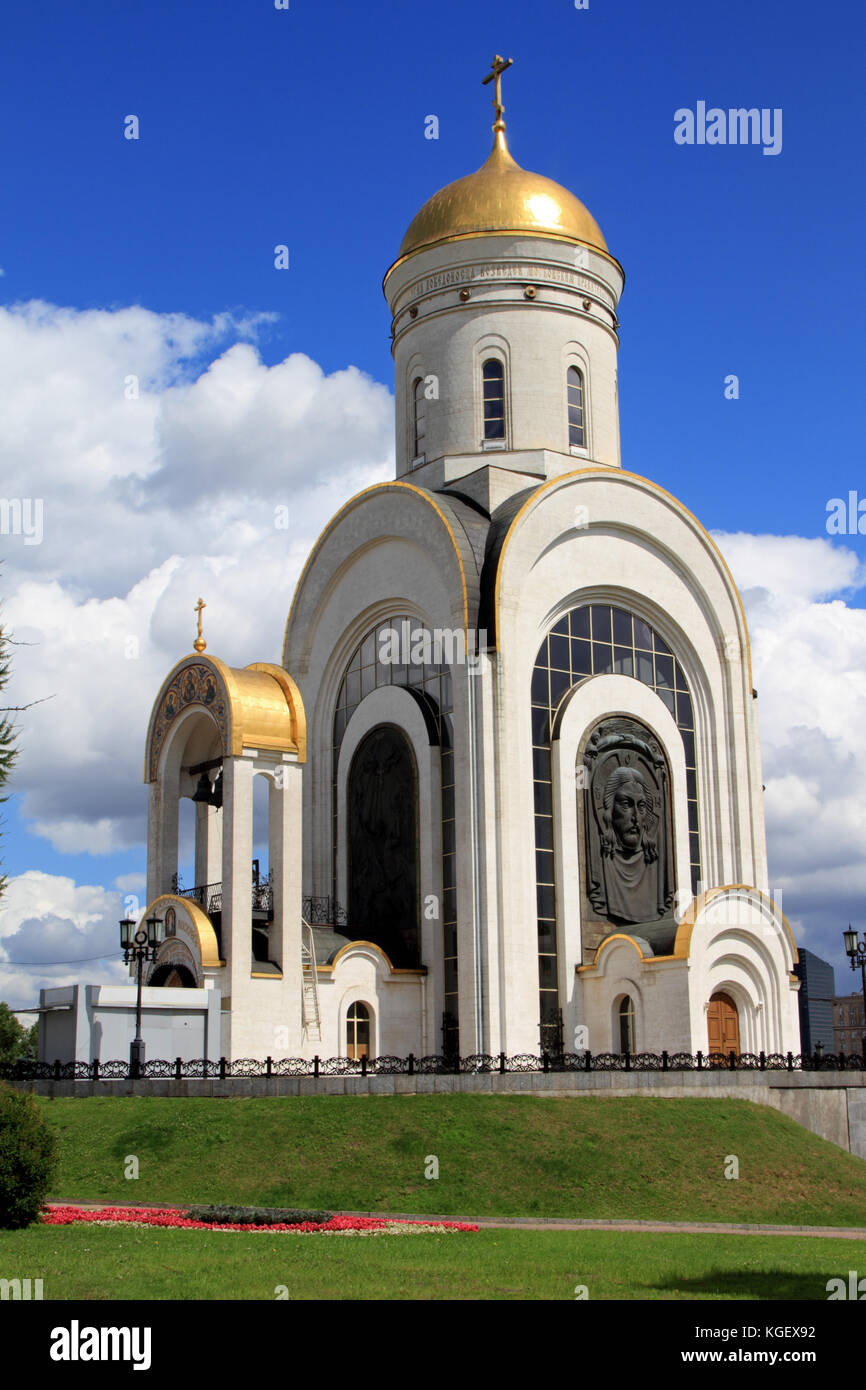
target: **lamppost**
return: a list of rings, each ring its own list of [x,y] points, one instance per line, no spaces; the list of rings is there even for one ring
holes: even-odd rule
[[[861,969],[861,975],[864,1000],[864,1020],[866,1020],[866,939],[859,939],[856,931],[849,925],[848,931],[843,932],[846,953],[850,960],[852,970],[856,970],[859,965]],[[866,1033],[861,1040],[863,1062],[866,1066]]]
[[[142,1034],[142,967],[144,962],[155,960],[157,952],[164,939],[164,921],[156,916],[146,920],[146,929],[135,930],[136,923],[131,919],[120,920],[120,933],[121,945],[124,951],[124,963],[137,962],[136,1035],[130,1046],[130,1075],[132,1079],[140,1079],[145,1059],[145,1044]]]

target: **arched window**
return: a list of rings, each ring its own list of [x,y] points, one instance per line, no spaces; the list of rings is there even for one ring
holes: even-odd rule
[[[694,714],[688,683],[679,660],[658,632],[635,614],[610,604],[583,604],[563,616],[550,630],[538,649],[530,693],[535,811],[540,993],[540,1015],[543,1028],[553,1029],[559,1007],[556,893],[551,735],[555,711],[570,688],[589,676],[612,673],[635,678],[653,690],[677,723],[682,739],[686,768],[686,786],[692,889],[696,895],[702,876],[697,791],[697,760]]]
[[[412,968],[420,964],[420,920],[418,842],[418,780],[414,752],[404,732],[392,724],[378,724],[366,734],[353,755],[347,785],[348,932],[352,938],[376,942],[395,966]]]
[[[419,667],[398,666],[381,658],[383,644],[395,633],[412,632],[418,621],[398,611],[385,617],[362,638],[348,663],[337,697],[333,730],[332,765],[334,772],[332,783],[332,892],[337,897],[338,823],[337,814],[337,771],[341,745],[348,723],[363,698],[373,690],[388,685],[412,686],[422,695],[435,720],[440,747],[441,785],[442,900],[441,904],[444,981],[445,1051],[459,1051],[458,1004],[456,833],[454,814],[453,692],[451,669],[446,662],[432,661]]]
[[[347,1015],[346,1054],[349,1059],[359,1059],[370,1055],[370,1016],[368,1008],[364,1003],[357,1001],[351,1005]]]
[[[421,459],[425,454],[425,436],[426,432],[425,415],[424,381],[422,377],[417,377],[414,382],[413,389],[413,460]]]
[[[499,359],[490,358],[484,362],[482,371],[483,379],[484,440],[499,440],[505,438],[505,404],[504,365]]]
[[[567,371],[567,402],[569,447],[585,447],[584,406],[583,376],[577,367],[571,365]]]
[[[619,1005],[618,1011],[619,1029],[619,1049],[621,1053],[635,1053],[635,1012],[633,1002],[630,996],[624,996]]]

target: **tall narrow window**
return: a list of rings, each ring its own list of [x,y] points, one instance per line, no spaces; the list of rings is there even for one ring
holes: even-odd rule
[[[569,446],[585,448],[583,381],[581,373],[575,366],[569,366],[567,373],[567,398]]]
[[[635,1013],[632,999],[628,996],[624,996],[620,1003],[618,1012],[619,1016],[620,1053],[634,1053],[635,1031]]]
[[[369,1055],[370,1047],[370,1019],[368,1007],[363,1002],[355,1002],[350,1008],[347,1018],[347,1057],[351,1059],[359,1059]]]
[[[414,380],[413,395],[413,460],[421,458],[425,453],[425,403],[423,378],[419,377]]]
[[[576,367],[569,367],[566,376],[567,386],[569,386],[569,445],[579,449],[584,449],[587,444],[587,433],[584,429],[584,380]]]
[[[504,367],[502,362],[496,359],[488,359],[483,365],[484,440],[496,440],[505,438],[505,418]]]
[[[643,619],[611,604],[579,605],[557,621],[540,644],[529,689],[532,728],[540,1002],[540,1020],[552,1027],[560,1007],[556,897],[557,871],[554,850],[555,839],[551,733],[556,710],[567,691],[587,677],[615,673],[638,680],[654,692],[678,724],[685,758],[686,789],[692,891],[696,897],[703,878],[699,824],[697,742],[693,705],[688,682],[681,663],[663,638]],[[610,1022],[616,1044],[616,1016]]]

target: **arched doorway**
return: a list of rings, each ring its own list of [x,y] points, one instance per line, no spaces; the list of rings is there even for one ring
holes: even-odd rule
[[[409,741],[401,730],[391,725],[378,725],[361,741],[354,755],[348,779],[348,935],[355,940],[366,939],[382,947],[395,966],[410,967],[419,963],[418,834],[418,800],[416,763]]]
[[[347,1016],[346,1031],[346,1054],[349,1059],[358,1059],[370,1056],[370,1014],[367,1004],[357,1001],[350,1006]]]
[[[192,972],[188,967],[181,963],[170,961],[156,967],[147,982],[149,987],[188,988],[197,988],[196,981]]]
[[[737,1006],[729,995],[718,991],[710,999],[707,1016],[708,1022],[708,1041],[710,1053],[726,1053],[733,1051],[739,1056],[740,1050],[739,1025]]]

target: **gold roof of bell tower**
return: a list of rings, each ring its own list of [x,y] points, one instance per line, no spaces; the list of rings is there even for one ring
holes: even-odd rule
[[[591,213],[571,192],[553,180],[523,169],[513,158],[507,146],[499,85],[502,71],[511,64],[497,56],[485,81],[496,80],[494,142],[489,158],[476,172],[454,181],[435,193],[414,217],[401,243],[398,261],[418,251],[462,238],[490,235],[534,235],[595,247],[609,254],[603,234]]]

